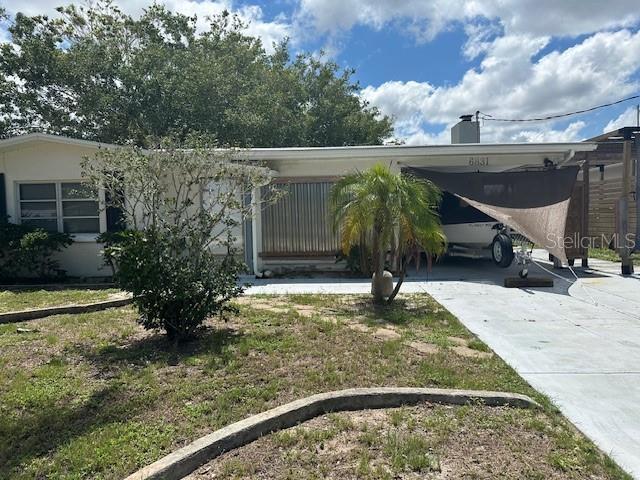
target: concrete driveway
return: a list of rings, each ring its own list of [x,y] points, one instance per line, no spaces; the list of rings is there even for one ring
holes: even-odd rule
[[[422,276],[408,280],[402,292],[427,292],[454,314],[535,388],[549,397],[573,423],[636,478],[640,478],[640,275],[624,278],[619,276],[619,266],[609,262],[590,260],[591,270],[576,269],[579,281],[567,270],[555,271],[567,280],[556,278],[554,289],[504,289],[501,284],[505,275],[516,274],[517,268],[512,266],[508,271],[497,269],[489,261],[456,259],[436,265],[428,280]],[[368,282],[332,279],[280,280],[256,281],[247,293],[366,293],[370,287]],[[536,258],[548,269],[543,252],[536,252]],[[548,275],[535,266],[531,270],[532,275]]]

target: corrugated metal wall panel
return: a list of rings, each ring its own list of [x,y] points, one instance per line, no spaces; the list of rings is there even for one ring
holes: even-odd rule
[[[297,256],[303,256],[334,255],[339,249],[338,235],[333,231],[329,217],[328,200],[332,182],[327,182],[284,183],[282,188],[287,193],[275,203],[267,206],[262,213],[262,249],[264,255]]]

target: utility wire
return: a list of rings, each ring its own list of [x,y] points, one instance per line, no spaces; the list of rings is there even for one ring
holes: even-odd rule
[[[536,118],[516,119],[496,118],[489,114],[478,111],[481,116],[480,119],[487,121],[510,122],[529,122],[544,121],[559,118],[590,112],[599,109],[619,104],[634,99],[640,98],[640,93],[614,102],[603,104],[589,108],[560,114],[552,115]]]

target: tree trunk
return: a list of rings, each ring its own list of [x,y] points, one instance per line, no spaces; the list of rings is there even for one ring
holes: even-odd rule
[[[374,277],[372,280],[372,288],[375,303],[384,303],[383,288],[384,258],[384,249],[381,243],[381,239],[377,228],[375,228],[373,238],[373,249],[372,254],[374,262]]]
[[[403,261],[402,258],[400,259],[401,265],[398,281],[391,294],[387,300],[387,303],[389,304],[394,300],[398,293],[406,275],[407,266],[409,261]]]

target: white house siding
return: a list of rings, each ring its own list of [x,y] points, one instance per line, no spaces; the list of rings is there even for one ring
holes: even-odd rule
[[[18,187],[19,183],[40,182],[78,182],[81,178],[81,162],[84,156],[93,155],[96,151],[96,147],[73,145],[35,140],[4,148],[0,152],[0,173],[4,173],[5,179],[7,210],[10,222],[19,223],[19,198]],[[73,244],[57,256],[63,269],[71,276],[93,277],[110,275],[110,270],[102,265],[101,246],[95,242],[95,235],[85,234],[78,234]],[[103,232],[106,227],[106,220],[104,212],[100,212],[100,225]]]
[[[219,182],[211,182],[202,190],[202,207],[218,214],[221,208],[215,203],[217,198],[226,194],[230,191],[231,187],[227,184]],[[244,242],[243,235],[242,213],[239,211],[229,213],[231,218],[239,224],[232,229],[231,233],[235,239],[234,245],[238,250],[242,251]],[[211,245],[211,251],[219,256],[228,253],[223,241],[227,240],[220,235],[224,230],[222,225],[212,232],[213,237],[219,239]],[[236,201],[242,202],[239,193]]]
[[[68,141],[69,139],[44,136],[30,139],[7,146],[0,145],[0,173],[4,174],[7,213],[11,222],[20,223],[19,188],[20,183],[68,183],[81,181],[81,162],[85,157],[94,155],[98,150],[98,145],[87,142]],[[97,243],[95,234],[74,234],[74,243],[54,256],[68,275],[76,277],[102,277],[111,275],[111,269],[104,265],[101,252],[103,245]],[[242,252],[243,238],[243,228],[241,224],[234,231],[237,241],[236,245]],[[100,211],[100,232],[106,231],[106,212]],[[212,250],[220,254],[226,253],[222,247],[218,246]],[[203,205],[210,206],[203,194]]]

